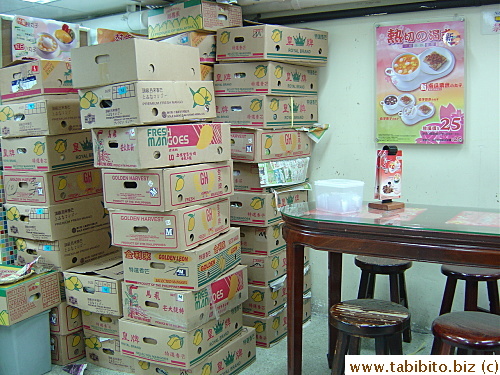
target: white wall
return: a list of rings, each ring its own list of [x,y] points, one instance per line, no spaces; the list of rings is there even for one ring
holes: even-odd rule
[[[492,7],[464,8],[306,23],[288,26],[315,28],[329,32],[329,54],[327,66],[320,69],[319,104],[319,122],[332,125],[328,135],[314,149],[310,171],[311,180],[334,178],[345,178],[365,181],[364,200],[373,201],[375,151],[382,145],[375,143],[375,71],[374,24],[384,22],[426,22],[457,14],[466,17],[466,114],[465,143],[461,145],[398,145],[404,154],[404,180],[402,201],[412,203],[425,203],[439,205],[456,205],[487,208],[499,208],[499,170],[500,122],[499,35],[482,35],[480,31],[481,11]],[[419,330],[428,330],[433,319],[438,315],[445,279],[441,274],[439,264],[415,263],[406,273],[408,292],[414,327]],[[313,274],[313,307],[315,312],[327,314],[327,254],[320,251],[311,251]],[[344,255],[343,299],[356,298],[360,271],[354,265],[352,256]],[[379,276],[377,297],[389,299],[388,283]],[[463,308],[463,294],[459,294],[454,308]],[[463,291],[463,284],[457,290]]]

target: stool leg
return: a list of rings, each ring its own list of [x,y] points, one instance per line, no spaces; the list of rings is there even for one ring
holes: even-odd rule
[[[350,336],[343,332],[339,330],[335,349],[335,353],[333,357],[331,369],[331,375],[343,375],[345,368],[345,355],[346,355],[350,340]]]
[[[376,355],[381,355],[388,354],[388,346],[385,336],[376,336],[375,339],[375,351]]]
[[[367,289],[366,298],[374,299],[375,282],[376,278],[376,274],[374,273],[369,273],[368,280],[368,285]]]
[[[392,335],[390,335],[386,338],[388,343],[389,349],[389,354],[396,355],[403,355],[402,342],[400,333]]]
[[[398,277],[403,274],[389,274],[390,289],[391,301],[395,303],[402,304],[402,299],[400,285],[401,287],[401,279]],[[404,341],[409,343],[410,341],[411,343],[411,332],[409,327],[408,329],[404,331],[403,336]]]
[[[499,294],[498,287],[496,279],[495,281],[488,281],[487,284],[488,293],[490,305],[490,313],[500,315],[500,309]]]
[[[368,289],[369,273],[366,271],[362,270],[361,275],[360,284],[358,294],[358,299],[366,299],[367,297]]]
[[[405,277],[404,273],[402,273],[398,275],[399,282],[400,296],[402,303],[401,303],[404,307],[408,308],[408,301],[406,287]]]
[[[442,340],[437,337],[434,337],[433,345],[432,347],[431,354],[434,355],[450,355],[451,353],[452,347],[448,344],[444,343]]]
[[[452,277],[447,277],[447,279],[444,292],[443,297],[440,313],[439,315],[442,315],[451,311],[453,301],[457,283],[457,279]]]
[[[473,280],[466,280],[465,297],[464,311],[477,311],[478,307],[477,308],[478,294],[478,282]]]
[[[350,343],[348,351],[349,354],[355,355],[359,355],[360,353],[360,344],[361,338],[356,336],[352,336],[350,339]]]

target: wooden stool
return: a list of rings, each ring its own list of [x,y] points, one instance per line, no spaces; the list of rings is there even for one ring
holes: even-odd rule
[[[361,269],[361,276],[358,294],[358,299],[370,298],[374,298],[375,282],[376,274],[389,275],[390,291],[390,300],[403,306],[408,308],[408,302],[404,272],[412,266],[412,261],[407,261],[394,259],[363,256],[357,256],[355,259],[355,265]],[[411,342],[411,327],[403,333],[403,340],[406,342]]]
[[[500,278],[500,269],[493,269],[474,267],[447,265],[442,265],[441,271],[447,278],[446,284],[441,307],[440,315],[447,313],[451,311],[453,301],[457,283],[458,280],[465,280],[465,299],[464,310],[469,311],[479,311],[488,312],[488,311],[477,306],[478,296],[478,281],[486,281],[490,306],[489,312],[494,314],[500,315],[499,293],[497,282]]]
[[[455,348],[460,349],[462,354],[500,354],[500,316],[488,313],[473,311],[461,311],[442,315],[435,319],[432,325],[432,332],[434,336],[434,344],[431,354],[453,354]]]
[[[402,342],[401,335],[403,331],[409,328],[410,324],[410,315],[409,310],[399,304],[388,301],[373,299],[357,299],[345,301],[334,305],[330,308],[330,324],[338,330],[338,338],[336,344],[334,357],[332,363],[331,375],[342,375],[344,372],[346,354],[359,354],[359,346],[353,351],[349,346],[352,336],[359,337],[375,338],[375,346],[376,354],[387,354],[402,355]]]

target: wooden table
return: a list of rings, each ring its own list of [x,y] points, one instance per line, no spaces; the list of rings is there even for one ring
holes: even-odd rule
[[[337,215],[316,210],[313,204],[299,203],[282,208],[282,215],[285,222],[283,232],[287,243],[288,333],[288,375],[301,374],[302,358],[302,331],[304,246],[310,247],[317,250],[328,251],[329,276],[328,280],[329,298],[329,307],[341,301],[342,253],[387,257],[417,261],[490,267],[500,267],[500,240],[499,211],[468,208],[407,204],[403,210],[385,211],[368,209],[365,204],[361,213],[346,215]],[[328,359],[332,359],[336,337],[335,330],[329,325]]]

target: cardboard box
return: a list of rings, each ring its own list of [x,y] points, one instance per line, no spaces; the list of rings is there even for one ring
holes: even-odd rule
[[[229,199],[225,199],[201,205],[194,205],[185,208],[164,212],[129,211],[123,210],[110,210],[110,216],[113,244],[117,246],[146,249],[170,250],[183,251],[191,249],[218,236],[229,229]]]
[[[242,254],[242,264],[247,265],[248,267],[248,283],[253,286],[267,286],[273,283],[284,275],[286,274],[286,250],[282,250],[274,255],[268,256],[248,254]]]
[[[63,134],[81,132],[82,130],[80,118],[79,102],[76,98],[72,99],[61,99],[57,96],[52,99],[46,99],[32,98],[34,101],[19,103],[8,102],[0,107],[0,118],[2,128],[1,132],[3,138]]]
[[[230,129],[229,124],[213,123],[199,123],[195,124],[186,124],[145,126],[113,129],[93,129],[92,134],[95,152],[95,167],[140,169],[169,167],[200,163],[225,161],[231,159],[229,144],[230,140]]]
[[[105,368],[123,373],[134,373],[134,360],[121,354],[120,340],[93,336],[85,338],[86,361],[90,363]]]
[[[235,163],[233,172],[235,189],[239,191],[262,192],[269,191],[273,187],[303,183],[307,181],[307,174],[310,157],[301,158],[257,163]]]
[[[311,141],[305,132],[292,129],[271,130],[259,129],[247,129],[231,128],[231,156],[233,160],[243,162],[249,162],[253,163],[296,158],[310,156],[312,149]]]
[[[165,43],[158,44],[154,41],[134,38],[103,45],[101,44],[74,49],[71,54],[74,72],[73,77],[73,88],[85,88],[109,85],[130,81],[196,81],[200,79],[200,73],[198,51],[193,48],[182,48],[176,45]]]
[[[22,265],[31,262],[38,258],[38,264],[53,270],[60,271],[64,271],[75,266],[89,262],[106,255],[121,250],[111,245],[111,235],[109,227],[95,230],[60,240],[50,241],[44,241],[21,238],[15,238],[15,243],[18,251],[17,258],[17,264]]]
[[[109,226],[109,218],[103,204],[101,196],[93,198],[51,206],[39,206],[12,204],[5,204],[7,223],[10,235],[18,237],[37,240],[52,241],[64,239],[75,235],[89,232]]]
[[[294,185],[280,189],[275,189],[275,192],[260,193],[236,191],[230,199],[231,224],[239,225],[262,226],[260,227],[275,225],[281,221],[281,215],[279,208],[290,204],[308,201],[308,190],[311,190],[310,185],[306,184]]]
[[[155,326],[185,331],[191,331],[212,319],[216,319],[229,310],[242,304],[248,297],[247,266],[239,265],[199,291],[176,291],[124,283],[123,290],[123,310],[125,318]]]
[[[241,334],[213,354],[209,356],[200,364],[188,370],[169,367],[143,361],[135,361],[135,373],[139,375],[155,375],[159,374],[180,375],[203,375],[210,374],[212,369],[217,371],[217,375],[235,375],[239,373],[255,362],[256,356],[255,329],[250,327],[243,327]]]
[[[93,161],[93,156],[91,135],[89,131],[76,133],[47,136],[39,136],[16,138],[10,138],[2,139],[3,164],[4,170],[29,171],[41,171],[48,172],[79,167],[86,166],[91,166]]]
[[[326,65],[328,53],[328,33],[324,31],[263,24],[252,26],[240,27],[217,31],[217,61],[221,62],[242,61],[255,61],[270,60],[312,66],[322,66]]]
[[[51,333],[61,335],[66,335],[80,331],[83,327],[81,310],[76,307],[68,305],[67,302],[61,302],[59,305],[52,308],[49,315],[50,319],[50,329]]]
[[[121,291],[123,276],[123,269],[121,252],[117,252],[95,260],[91,262],[71,268],[63,273],[67,300],[70,305],[77,307],[81,309],[101,314],[114,315],[122,315]]]
[[[50,336],[51,354],[51,362],[54,364],[63,366],[74,362],[85,357],[85,345],[83,335],[83,330],[80,329],[79,331],[65,335],[55,334],[51,332]]]
[[[266,256],[271,256],[278,253],[286,248],[286,243],[282,235],[282,228],[283,222],[280,221],[276,224],[271,226],[263,227],[248,226],[244,225],[239,226],[241,233],[241,247],[242,253]]]
[[[177,34],[189,31],[215,31],[219,28],[237,26],[242,26],[242,9],[238,6],[199,0],[187,1],[189,2],[175,3],[162,8],[149,10],[148,15],[148,37],[151,39]]]
[[[93,336],[119,339],[119,319],[123,316],[121,315],[117,316],[113,315],[94,313],[86,310],[82,310],[82,314],[83,328],[85,337],[89,337]]]
[[[0,285],[0,326],[9,326],[57,306],[61,301],[61,296],[59,288],[59,278],[57,272],[50,271],[45,273],[33,275],[14,283]],[[23,267],[11,265],[0,265],[0,278],[3,278],[18,271]]]
[[[178,290],[191,290],[196,291],[204,288],[226,272],[235,267],[241,260],[240,237],[239,228],[231,227],[228,231],[205,243],[198,246],[192,250],[180,252],[168,252],[159,250],[149,251],[138,249],[123,248],[124,281],[130,284]]]
[[[91,166],[68,169],[63,171],[49,172],[13,171],[6,170],[4,174],[4,180],[6,191],[6,201],[9,203],[14,203],[36,205],[55,205],[93,197],[102,196],[103,190],[100,170]]]
[[[186,32],[172,36],[159,40],[161,42],[178,45],[195,47],[198,48],[199,54],[199,59],[200,63],[209,64],[214,64],[216,61],[216,33],[210,33],[194,31],[189,31],[191,32]]]
[[[201,204],[233,195],[232,161],[227,161],[218,163],[202,164],[194,164],[189,166],[144,170],[102,169],[104,192],[104,200],[106,208],[115,208],[136,209],[146,211],[166,211],[184,207],[195,204]]]
[[[214,77],[214,69],[212,65],[202,64],[200,64],[200,68],[201,78],[202,81],[213,81]]]
[[[260,62],[228,63],[214,65],[214,84],[215,94],[219,96],[251,95],[255,94],[304,96],[306,95],[317,96],[318,92],[318,70],[317,68],[274,62]]]
[[[12,62],[12,52],[11,48],[12,38],[12,20],[0,17],[0,22],[1,32],[2,37],[0,41],[0,45],[1,57],[0,66],[6,66]]]
[[[100,44],[119,41],[132,38],[146,39],[148,35],[122,31],[120,31],[102,28],[97,28],[97,44]]]
[[[124,127],[134,125],[140,125],[179,122],[214,118],[216,116],[212,82],[206,81],[129,81],[121,83],[87,89],[79,90],[82,127],[87,129],[94,128],[109,128]]]
[[[191,331],[187,332],[152,326],[122,318],[119,322],[120,330],[120,341],[123,355],[137,359],[163,365],[185,369],[191,368],[201,363],[210,355],[221,348],[233,339],[237,337],[242,330],[242,311],[240,305],[221,315],[219,319],[212,320]]]
[[[41,95],[47,95],[77,93],[77,89],[72,87],[72,72],[71,65],[68,61],[45,60],[41,59],[32,61],[15,61],[10,65],[0,69],[0,90],[2,102]]]
[[[245,127],[268,128],[289,128],[307,126],[313,126],[318,120],[318,116],[317,97],[313,96],[307,97],[285,97],[262,95],[245,95],[245,96],[217,97],[216,116],[216,120],[227,122],[236,127],[240,126]]]

